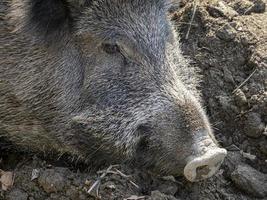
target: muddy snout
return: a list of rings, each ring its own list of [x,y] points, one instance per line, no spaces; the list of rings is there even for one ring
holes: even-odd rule
[[[187,163],[184,169],[184,175],[187,179],[188,180],[192,182],[195,182],[206,179],[214,175],[220,167],[224,159],[227,154],[227,152],[225,149],[217,147],[215,145],[212,147],[207,148],[204,152],[196,156],[192,156],[189,158]]]

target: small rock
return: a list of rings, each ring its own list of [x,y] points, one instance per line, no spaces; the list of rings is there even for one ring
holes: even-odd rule
[[[245,94],[244,93],[241,89],[237,89],[234,94],[234,99],[235,101],[237,106],[241,108],[246,108],[248,105],[248,101]]]
[[[231,71],[230,71],[226,68],[223,69],[224,75],[224,80],[229,83],[233,83],[234,85],[235,82],[232,75]]]
[[[231,174],[231,178],[235,185],[244,191],[256,197],[260,197],[262,198],[266,196],[267,196],[267,175],[264,174],[260,172],[249,166],[245,165],[238,165],[234,172]]]
[[[27,200],[28,198],[28,194],[23,191],[19,189],[13,189],[7,196],[7,200]]]
[[[252,11],[252,9],[254,5],[254,3],[250,1],[246,0],[234,0],[236,1],[232,1],[229,5],[237,12],[241,15],[250,14]]]
[[[236,31],[231,25],[227,23],[228,24],[226,24],[222,27],[217,30],[216,35],[221,39],[225,41],[229,41],[233,40],[236,36]]]
[[[64,168],[62,168],[63,170],[64,171],[60,170],[56,171],[55,169],[47,169],[41,173],[38,179],[38,182],[43,188],[47,193],[56,192],[62,191],[66,184],[66,181]]]
[[[263,0],[251,0],[254,4],[253,9],[252,7],[252,12],[259,13],[264,13],[266,9],[266,2]]]
[[[244,123],[244,130],[246,135],[253,138],[257,138],[261,136],[265,128],[265,126],[263,122],[261,120],[261,116],[257,113],[251,112],[245,117],[247,118]]]
[[[236,0],[232,2],[228,5],[230,6],[236,11],[240,14],[243,15],[248,15],[252,13],[261,13],[265,12],[266,6],[266,2],[265,4],[264,0]]]
[[[148,199],[149,200],[179,200],[173,196],[169,195],[166,195],[158,191],[153,191],[152,190],[151,195]]]
[[[238,108],[234,105],[233,104],[231,101],[232,101],[231,98],[230,98],[227,96],[216,96],[216,98],[224,111],[226,113],[230,115],[232,115],[234,113],[239,113]]]
[[[233,17],[238,15],[238,14],[234,9],[230,7],[222,1],[220,1],[216,4],[218,5],[209,5],[207,8],[208,11],[211,16],[216,18],[218,17],[233,18]]]

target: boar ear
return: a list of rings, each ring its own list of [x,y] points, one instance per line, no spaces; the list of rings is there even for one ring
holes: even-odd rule
[[[72,26],[74,12],[77,12],[78,9],[85,0],[28,0],[28,5],[26,5],[26,16],[24,28],[32,34],[46,40],[54,38],[54,39],[58,39],[67,34],[70,33]]]

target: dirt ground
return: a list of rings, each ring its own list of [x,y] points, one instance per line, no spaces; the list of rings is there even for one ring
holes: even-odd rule
[[[267,199],[267,64],[267,23],[266,0],[226,0],[222,1],[208,0],[191,2],[182,1],[179,9],[173,9],[171,16],[181,36],[181,46],[185,55],[191,59],[191,64],[201,68],[204,80],[201,87],[204,97],[204,103],[214,128],[216,137],[221,145],[228,150],[228,155],[220,171],[211,179],[197,183],[189,183],[182,177],[157,177],[136,169],[130,169],[125,166],[112,166],[108,169],[102,169],[99,173],[88,171],[85,166],[80,166],[74,163],[65,163],[63,157],[57,161],[46,159],[44,155],[38,156],[7,150],[1,148],[0,155],[0,183],[2,183],[2,190],[0,190],[0,200],[83,200],[87,199],[120,200],[203,200],[240,200]],[[3,189],[4,184],[13,186],[7,190]]]

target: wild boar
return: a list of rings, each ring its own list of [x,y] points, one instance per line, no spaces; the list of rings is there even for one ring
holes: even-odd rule
[[[172,1],[162,0],[2,0],[0,14],[0,45],[1,49],[0,60],[0,132],[17,145],[32,151],[67,153],[77,155],[85,161],[95,160],[99,163],[110,163],[126,161],[161,174],[184,175],[190,181],[196,181],[210,177],[216,172],[226,155],[226,150],[219,147],[215,139],[207,116],[202,106],[199,84],[201,77],[197,69],[191,66],[188,60],[183,56],[179,47],[179,39],[168,16],[168,11]]]

